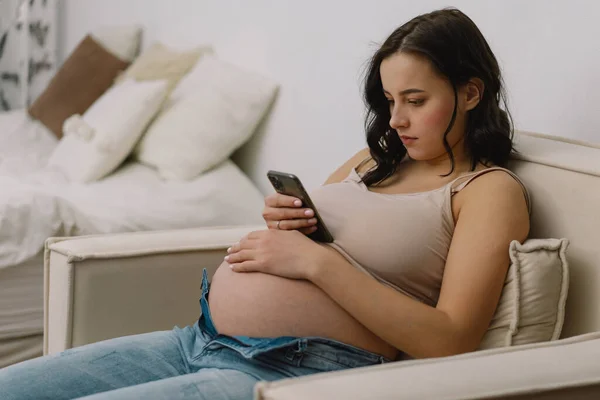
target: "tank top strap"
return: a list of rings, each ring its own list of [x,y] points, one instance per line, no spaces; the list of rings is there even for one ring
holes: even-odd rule
[[[362,184],[362,176],[365,174],[360,174],[358,171],[364,164],[370,160],[371,160],[371,157],[369,156],[356,165],[357,166],[352,167],[349,173],[344,180],[345,181],[351,181]]]
[[[372,159],[371,156],[369,156],[365,158],[359,163],[355,166],[355,170],[357,171],[362,167],[369,161]]]
[[[459,192],[471,182],[478,177],[487,173],[494,171],[501,170],[507,173],[515,179],[520,185],[523,191],[529,213],[531,214],[531,202],[529,193],[526,187],[519,177],[514,173],[506,168],[498,167],[492,167],[483,170],[464,175],[458,178],[451,183],[451,194],[453,195]]]

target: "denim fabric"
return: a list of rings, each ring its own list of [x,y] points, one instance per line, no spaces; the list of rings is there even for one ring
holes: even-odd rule
[[[42,357],[5,368],[0,371],[0,400],[51,400],[84,398],[88,400],[179,399],[200,399],[223,400],[252,399],[254,384],[260,380],[272,381],[285,378],[373,365],[391,361],[384,357],[334,340],[317,337],[298,338],[294,337],[260,338],[221,335],[217,332],[211,318],[207,300],[210,286],[204,269],[200,303],[202,314],[198,322],[182,329],[176,327],[171,331],[157,332],[114,339],[68,350],[57,355]]]

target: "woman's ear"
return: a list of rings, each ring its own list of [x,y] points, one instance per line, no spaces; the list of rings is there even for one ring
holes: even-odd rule
[[[465,101],[465,110],[468,111],[474,109],[478,105],[481,100],[483,96],[484,90],[484,85],[483,81],[479,78],[472,78],[465,84],[465,92],[466,96]]]

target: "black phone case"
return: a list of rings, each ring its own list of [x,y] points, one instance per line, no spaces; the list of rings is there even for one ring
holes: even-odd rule
[[[317,210],[300,180],[293,174],[274,171],[268,171],[267,175],[274,188],[278,193],[299,198],[303,202],[303,206],[313,210],[317,219],[317,230],[307,236],[311,239],[320,242],[330,243],[334,240],[331,234],[323,222]]]

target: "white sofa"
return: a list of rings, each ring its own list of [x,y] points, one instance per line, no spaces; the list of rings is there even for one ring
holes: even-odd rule
[[[530,237],[564,237],[570,240],[568,255],[571,269],[570,288],[562,339],[554,342],[483,351],[457,356],[425,360],[405,361],[383,365],[257,384],[255,394],[257,399],[281,400],[304,399],[553,399],[600,399],[600,331],[600,295],[600,230],[597,225],[600,220],[600,147],[533,134],[520,133],[516,139],[520,154],[512,160],[510,166],[527,184],[533,199],[532,231]],[[45,261],[45,326],[44,353],[51,353],[113,337],[186,325],[194,322],[199,316],[198,301],[202,267],[214,272],[222,259],[226,248],[246,232],[262,227],[232,227],[49,239],[46,246]]]

